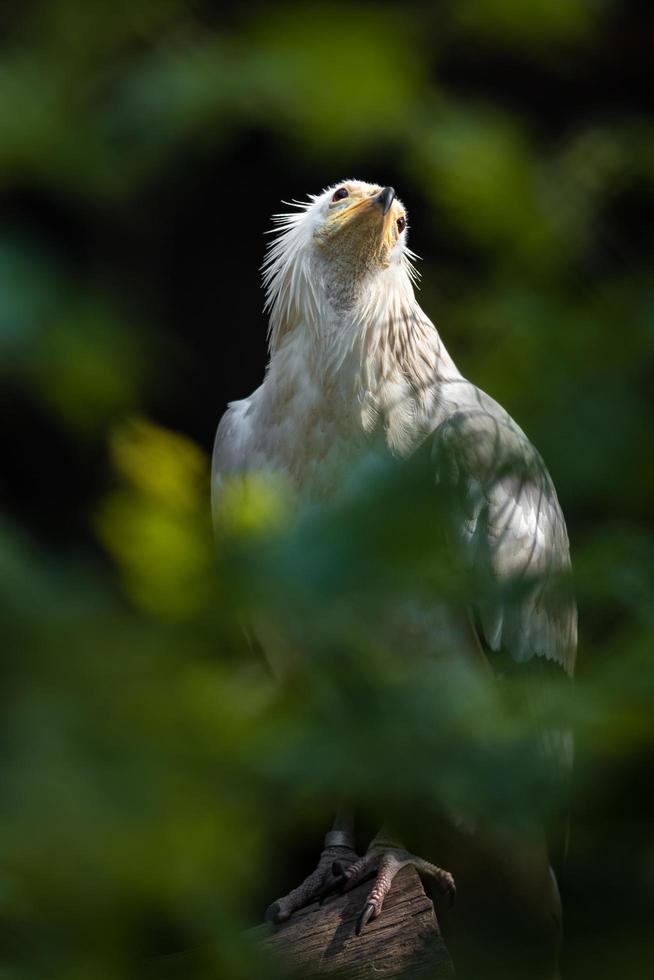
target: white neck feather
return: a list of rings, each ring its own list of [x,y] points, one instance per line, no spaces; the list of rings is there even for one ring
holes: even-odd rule
[[[306,214],[279,216],[284,229],[270,249],[264,268],[266,307],[270,314],[269,344],[271,354],[267,380],[282,391],[293,382],[291,374],[298,374],[298,381],[328,388],[332,403],[335,388],[343,396],[337,400],[350,415],[353,407],[365,434],[383,425],[390,450],[404,456],[428,430],[432,428],[443,402],[445,383],[462,379],[434,327],[416,301],[413,283],[415,276],[410,253],[402,252],[397,261],[382,271],[353,283],[347,269],[335,269],[333,260],[325,264],[318,251],[306,242]]]

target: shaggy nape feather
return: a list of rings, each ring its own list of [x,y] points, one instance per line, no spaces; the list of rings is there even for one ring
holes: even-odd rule
[[[402,455],[410,451],[424,434],[427,419],[431,424],[444,383],[462,380],[435,328],[416,301],[414,288],[420,278],[414,262],[418,257],[406,246],[406,233],[392,250],[389,262],[355,280],[355,264],[346,253],[323,258],[315,236],[323,217],[324,200],[329,198],[334,188],[328,188],[322,195],[312,196],[305,202],[290,202],[298,210],[273,216],[275,240],[269,245],[262,272],[266,295],[265,309],[269,314],[269,341],[272,369],[283,348],[290,343],[311,343],[307,356],[320,367],[320,376],[333,379],[339,374],[341,385],[349,385],[342,368],[349,363],[352,389],[363,431],[370,432],[380,423],[385,427],[389,448]],[[292,340],[301,331],[302,339]]]
[[[269,316],[268,336],[270,353],[274,354],[290,331],[300,324],[317,334],[321,325],[333,319],[334,309],[330,308],[319,266],[315,261],[314,224],[311,213],[324,196],[332,191],[332,187],[326,189],[322,195],[309,195],[309,200],[282,202],[298,210],[272,215],[274,227],[267,232],[276,236],[268,247],[262,268],[265,293],[265,311]],[[351,311],[361,333],[369,332],[371,324],[391,323],[410,318],[416,305],[413,287],[419,284],[420,274],[415,265],[419,257],[404,244],[400,252],[394,270],[395,276],[369,282],[361,291],[361,304],[358,310]]]

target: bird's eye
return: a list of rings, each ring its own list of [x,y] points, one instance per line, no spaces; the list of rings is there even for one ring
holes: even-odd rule
[[[400,235],[406,226],[406,219],[403,215],[397,219],[397,230]]]
[[[348,191],[345,187],[341,187],[335,191],[332,197],[332,201],[335,202],[343,199],[348,197],[349,195]]]

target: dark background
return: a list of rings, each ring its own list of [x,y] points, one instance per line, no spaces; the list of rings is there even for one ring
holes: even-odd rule
[[[569,525],[580,597],[580,703],[583,707],[577,831],[564,881],[571,976],[641,976],[654,876],[651,781],[652,498],[654,138],[651,73],[654,15],[649,5],[610,0],[520,3],[515,0],[411,3],[270,5],[138,0],[130,4],[54,0],[14,5],[1,13],[0,110],[0,366],[2,372],[5,624],[6,628],[7,934],[16,957],[11,976],[33,976],[43,962],[102,968],[106,977],[129,975],[155,933],[180,934],[180,945],[231,935],[292,872],[269,856],[267,877],[230,864],[205,815],[218,807],[227,826],[238,827],[244,866],[299,828],[309,851],[331,790],[328,776],[307,803],[302,760],[287,758],[282,738],[263,773],[232,749],[245,729],[306,724],[296,703],[271,719],[261,707],[251,675],[229,679],[238,644],[227,583],[211,580],[205,458],[227,401],[248,395],[261,382],[267,352],[259,270],[271,217],[288,201],[350,176],[393,185],[409,209],[411,246],[422,258],[422,303],[463,372],[504,404],[539,447],[553,474]],[[274,832],[261,827],[260,806],[280,792],[305,800]],[[236,976],[243,965],[227,940],[205,968]],[[176,777],[180,741],[187,746],[182,792]],[[150,834],[157,807],[167,810],[170,825]],[[172,848],[181,868],[155,872]],[[222,892],[212,889],[214,867],[221,866]],[[52,851],[78,858],[59,867]],[[186,790],[198,805],[178,808]],[[149,857],[132,872],[140,846]],[[48,842],[37,846],[48,813]],[[223,786],[208,773],[230,773]]]
[[[85,158],[84,132],[76,133],[75,164],[85,172],[85,187],[76,186],[74,170],[48,174],[47,155],[36,174],[14,162],[1,187],[5,234],[42,250],[79,286],[96,290],[130,322],[126,330],[148,330],[145,381],[134,400],[156,420],[186,432],[208,449],[226,401],[247,394],[260,383],[266,358],[259,274],[270,215],[280,209],[280,199],[300,198],[348,175],[394,184],[411,211],[411,245],[424,259],[426,306],[462,365],[484,360],[473,326],[448,322],[449,307],[478,283],[486,289],[503,243],[490,240],[482,250],[433,199],[438,176],[411,160],[411,143],[420,142],[421,119],[403,118],[402,125],[348,141],[339,131],[324,133],[323,146],[312,145],[301,124],[263,106],[245,118],[220,119],[221,106],[207,105],[190,134],[181,126],[162,150],[156,147],[158,118],[136,117],[128,122],[155,143],[144,174],[131,174],[129,132],[115,162],[119,169],[128,156],[118,191],[103,188],[104,179]],[[416,97],[451,100],[462,112],[490,106],[529,135],[530,164],[543,164],[582,136],[603,138],[610,146],[585,147],[573,178],[592,181],[592,168],[612,167],[607,186],[594,189],[587,241],[581,251],[563,237],[552,246],[564,250],[566,268],[556,271],[571,302],[596,297],[608,278],[647,276],[652,243],[652,193],[647,171],[651,149],[647,124],[653,101],[649,61],[654,19],[646,4],[610,2],[579,4],[581,27],[550,25],[548,15],[517,14],[517,37],[507,37],[502,20],[521,4],[479,4],[477,31],[466,30],[467,19],[442,2],[400,12],[392,4],[304,10],[300,26],[323,37],[370,21],[373,39],[377,7],[384,33],[398,20],[400,57],[419,63],[421,78]],[[19,466],[4,477],[12,505],[44,534],[85,535],[87,524],[79,504],[89,504],[103,487],[102,460],[92,453],[86,459],[54,413],[47,410],[18,382],[8,394],[7,413],[25,428],[14,448],[24,447]],[[247,46],[249,27],[257,22],[257,6],[219,4],[174,5],[148,29],[147,17],[113,15],[117,37],[101,64],[77,67],[87,87],[119,84],[121,70],[136,72],[157,47],[177,44],[192,63],[194,46],[229,37]],[[65,74],[66,45],[84,44],[89,37],[56,37],[57,4],[33,5],[7,16],[19,51],[47,76],[45,56],[62,59],[61,74]],[[31,447],[37,440],[51,468],[64,456],[72,465],[58,467],[60,480],[44,500],[32,475]],[[103,32],[103,9],[91,4],[84,26],[92,41]],[[357,86],[355,77],[343,113],[356,115]],[[285,14],[269,11],[262,16],[283,31]],[[520,267],[501,271],[511,285],[525,276]],[[320,126],[321,102],[303,108]],[[442,108],[435,104],[425,118],[436,128]],[[557,207],[575,210],[578,200],[566,201],[564,186]],[[384,118],[385,83],[380,89],[379,117]],[[608,164],[594,156],[612,152],[619,158]],[[21,112],[7,91],[7,112]],[[68,16],[75,30],[75,4],[68,4]],[[105,106],[83,106],[94,118]],[[373,110],[375,77],[367,78]],[[540,278],[535,255],[529,278]],[[222,82],[218,65],[211,85]],[[316,79],[318,92],[330,83]],[[332,110],[338,126],[338,100]],[[96,182],[106,193],[94,195]]]

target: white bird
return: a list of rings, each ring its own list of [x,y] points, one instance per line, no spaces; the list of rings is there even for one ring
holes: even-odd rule
[[[566,527],[554,487],[541,458],[517,424],[499,404],[460,374],[435,328],[414,297],[414,256],[407,246],[407,214],[392,188],[347,179],[275,219],[278,231],[264,262],[265,304],[270,316],[270,358],[263,384],[247,398],[230,404],[218,427],[213,458],[213,500],[218,511],[225,478],[263,472],[284,480],[298,505],[333,499],[354,467],[373,446],[404,460],[430,440],[439,483],[452,489],[452,537],[470,565],[486,574],[498,587],[484,596],[470,596],[473,631],[490,666],[548,660],[572,675],[576,648],[576,608],[571,592],[560,584],[571,563]],[[446,890],[454,889],[451,876],[383,838],[377,838],[366,856],[355,862],[350,824],[341,818],[328,836],[318,869],[301,886],[271,907],[271,918],[282,921],[330,885],[334,857],[345,856],[342,881],[378,872],[358,927],[378,916],[397,869],[411,862]],[[571,753],[568,734],[544,732],[550,749],[563,758]],[[518,578],[525,584],[518,601],[509,601],[502,587]]]

